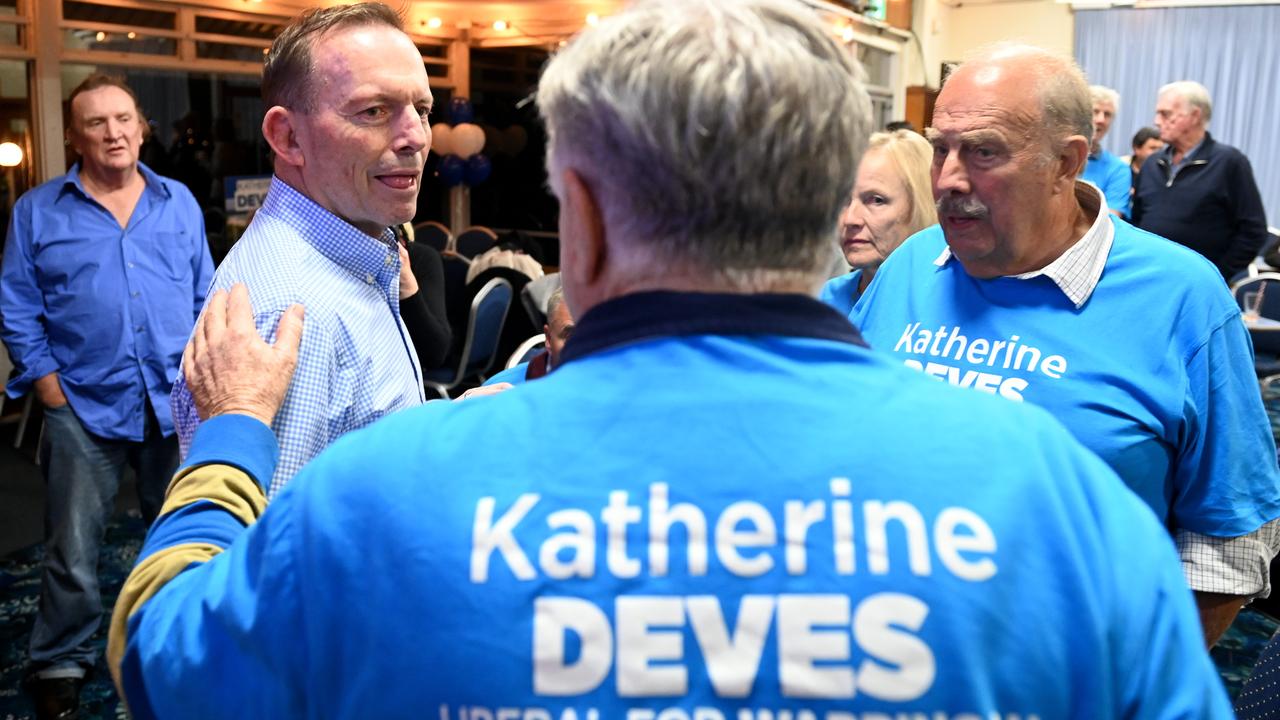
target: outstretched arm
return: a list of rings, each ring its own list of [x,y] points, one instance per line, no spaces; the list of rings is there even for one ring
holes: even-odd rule
[[[165,638],[134,637],[136,615],[173,580],[219,555],[261,515],[267,505],[263,485],[270,480],[278,451],[269,427],[287,392],[297,360],[303,314],[301,306],[292,306],[280,319],[275,346],[266,344],[256,332],[247,290],[239,284],[228,293],[220,291],[213,296],[184,353],[184,366],[190,391],[202,421],[185,466],[174,477],[161,512],[120,595],[112,617],[108,650],[109,665],[119,690],[144,716],[149,715],[139,661],[129,657],[139,643],[161,644]]]

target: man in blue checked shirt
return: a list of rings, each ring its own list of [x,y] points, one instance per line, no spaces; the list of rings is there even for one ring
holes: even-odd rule
[[[310,320],[302,342],[296,379],[274,426],[281,443],[281,460],[270,483],[269,496],[274,496],[304,463],[344,433],[364,426],[385,415],[424,402],[416,351],[399,315],[400,259],[391,227],[413,219],[430,135],[428,116],[433,100],[420,53],[403,30],[399,15],[381,3],[364,3],[304,13],[276,39],[265,61],[262,89],[267,111],[261,128],[274,153],[274,176],[265,202],[215,275],[214,289],[226,289],[239,281],[250,287],[259,333],[269,338],[284,310],[295,302],[306,305]],[[173,394],[173,409],[185,454],[198,419],[184,380],[180,378]]]
[[[158,176],[137,160],[146,124],[133,93],[120,79],[94,74],[71,92],[68,140],[81,158],[71,171],[32,190],[17,202],[7,237],[0,290],[3,338],[18,371],[6,389],[12,398],[34,391],[44,407],[46,428],[40,450],[46,487],[45,555],[40,607],[30,640],[31,673],[27,681],[40,717],[60,717],[77,707],[79,686],[95,658],[88,642],[99,626],[102,609],[96,574],[99,545],[125,465],[134,469],[144,519],[152,521],[160,509],[168,479],[177,466],[178,450],[168,399],[184,345],[204,298],[213,270],[199,206],[182,183]]]

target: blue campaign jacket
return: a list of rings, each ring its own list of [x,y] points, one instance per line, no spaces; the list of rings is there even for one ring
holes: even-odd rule
[[[168,506],[122,596],[186,542],[232,543],[209,562],[178,561],[179,574],[131,614],[121,670],[134,717],[428,717],[443,720],[649,718],[847,720],[888,716],[1090,718],[1231,717],[1170,543],[1154,517],[1107,468],[1042,411],[939,385],[864,347],[846,320],[809,297],[645,294],[605,302],[582,317],[555,373],[516,392],[410,409],[339,440],[298,475],[247,532],[208,520],[210,505]],[[272,440],[263,424],[229,415],[202,426],[192,450],[193,465],[221,459],[262,480],[270,476]],[[225,474],[249,496],[246,476],[210,465],[183,472],[170,498]]]

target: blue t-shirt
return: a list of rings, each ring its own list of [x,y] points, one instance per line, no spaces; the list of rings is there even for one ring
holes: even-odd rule
[[[850,317],[872,346],[933,377],[1045,408],[1106,462],[1172,527],[1220,537],[1243,536],[1280,514],[1280,482],[1273,439],[1253,371],[1251,345],[1238,308],[1213,266],[1191,251],[1111,217],[1115,239],[1096,289],[1079,310],[1049,277],[976,279],[954,258],[939,268],[934,263],[946,245],[941,228],[935,225],[908,239],[885,263]]]
[[[1105,196],[1108,207],[1128,217],[1130,209],[1132,177],[1132,171],[1127,163],[1105,150],[1100,150],[1098,157],[1089,157],[1081,177],[1099,188]]]
[[[858,345],[854,328],[829,308],[802,296],[732,298],[653,293],[613,300],[582,317],[555,373],[518,391],[461,403],[432,403],[397,414],[337,441],[282,491],[257,522],[222,554],[179,575],[130,617],[124,684],[137,717],[182,715],[481,718],[675,719],[931,717],[1109,718],[1231,717],[1170,543],[1152,514],[1092,455],[1041,410],[937,385]],[[199,458],[222,425],[205,425],[191,453]],[[164,546],[172,530],[163,515],[147,545]],[[222,446],[243,453],[252,443],[224,436]]]
[[[819,299],[842,314],[848,315],[861,294],[858,288],[861,274],[861,270],[855,269],[850,272],[828,280],[822,287],[819,294]]]

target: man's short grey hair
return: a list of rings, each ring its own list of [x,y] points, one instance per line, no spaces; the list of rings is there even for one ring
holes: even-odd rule
[[[1096,104],[1102,102],[1109,103],[1112,107],[1114,112],[1118,113],[1120,106],[1120,95],[1116,90],[1102,85],[1091,85],[1089,88],[1092,104]]]
[[[593,187],[610,227],[659,266],[706,272],[744,289],[788,278],[807,281],[825,272],[839,215],[851,192],[856,169],[870,129],[870,104],[859,65],[811,9],[791,0],[647,0],[584,31],[550,61],[539,86],[537,101],[548,131],[548,170],[555,185],[557,168],[569,166]]]
[[[1072,59],[1029,44],[1008,42],[1001,42],[982,47],[973,53],[965,63],[982,64],[1010,59],[1017,59],[1035,72],[1042,114],[1042,127],[1049,145],[1046,151],[1046,158],[1056,156],[1067,137],[1079,134],[1092,144],[1094,132],[1092,117],[1092,102],[1089,85],[1079,65]]]
[[[546,322],[549,324],[560,306],[564,303],[563,287],[558,287],[549,295],[546,306]]]
[[[1173,94],[1183,99],[1190,107],[1200,108],[1202,121],[1207,125],[1211,119],[1212,111],[1212,104],[1209,92],[1206,87],[1196,81],[1183,81],[1171,82],[1161,87],[1158,93],[1158,97],[1168,94]]]

